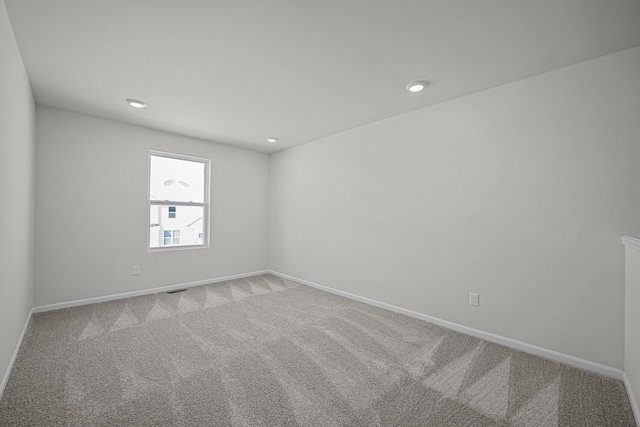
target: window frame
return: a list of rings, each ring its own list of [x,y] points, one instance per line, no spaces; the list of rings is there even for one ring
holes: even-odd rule
[[[148,150],[147,186],[147,211],[146,215],[147,231],[147,252],[156,252],[197,249],[206,249],[210,247],[210,198],[211,160],[203,158],[174,153],[152,150]],[[198,202],[185,202],[166,200],[151,200],[151,160],[152,156],[203,163],[205,167],[204,175],[204,198],[202,203]],[[151,247],[151,229],[150,214],[152,206],[194,206],[203,208],[203,217],[202,244],[174,246]]]

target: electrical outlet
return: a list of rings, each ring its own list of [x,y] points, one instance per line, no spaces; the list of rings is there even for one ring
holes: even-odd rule
[[[477,293],[469,293],[469,305],[475,306],[479,306],[479,294]]]
[[[140,275],[140,266],[133,266],[133,275]]]

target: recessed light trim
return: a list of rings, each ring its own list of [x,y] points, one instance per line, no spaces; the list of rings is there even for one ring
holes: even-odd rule
[[[265,140],[270,143],[274,143],[278,141],[278,138],[273,137],[269,137]]]
[[[126,101],[131,107],[137,108],[139,109],[144,108],[148,105],[146,103],[140,100],[131,98],[127,98]]]
[[[425,81],[414,81],[416,82],[409,83],[406,87],[406,88],[409,92],[416,93],[420,92],[429,86],[429,82]]]

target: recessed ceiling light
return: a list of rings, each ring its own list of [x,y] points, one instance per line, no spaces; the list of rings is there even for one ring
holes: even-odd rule
[[[429,84],[427,81],[416,81],[407,85],[406,88],[409,92],[415,93],[419,92],[426,88]]]
[[[278,138],[272,137],[270,137],[265,140],[270,143],[274,143],[278,141]]]
[[[131,98],[127,98],[126,101],[129,105],[135,108],[144,108],[148,105],[146,103],[140,100],[135,99]]]

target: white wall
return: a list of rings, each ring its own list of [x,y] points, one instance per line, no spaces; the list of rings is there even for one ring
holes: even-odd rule
[[[266,154],[129,125],[47,107],[37,106],[36,242],[35,306],[145,289],[261,270],[267,268],[268,166],[269,160]],[[182,250],[163,252],[147,252],[148,209],[147,205],[148,153],[150,149],[211,159],[211,244],[209,249]],[[132,276],[133,265],[141,266],[141,276]]]
[[[635,48],[370,124],[272,155],[270,172],[270,269],[373,299],[620,369],[623,365],[624,327],[624,258],[619,236],[640,232],[640,199],[637,195],[640,178],[640,48]],[[480,292],[481,307],[468,306],[468,292]]]
[[[632,390],[630,397],[635,399],[634,403],[636,410],[636,416],[640,414],[637,411],[640,406],[640,240],[635,240],[625,246],[625,361],[625,372],[628,382]]]
[[[35,106],[29,82],[11,28],[7,15],[4,2],[0,2],[0,223],[1,227],[0,236],[0,379],[3,376],[8,366],[33,302],[34,210],[34,190]]]

